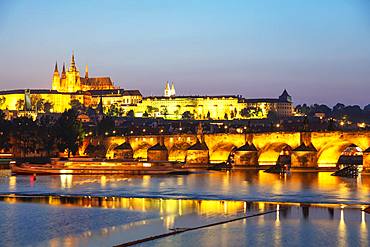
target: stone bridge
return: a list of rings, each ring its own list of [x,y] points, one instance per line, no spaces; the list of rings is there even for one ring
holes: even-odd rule
[[[273,132],[257,133],[235,134],[196,134],[158,135],[115,137],[107,137],[104,141],[108,158],[115,158],[120,146],[128,146],[131,150],[133,158],[151,159],[155,159],[155,153],[162,152],[161,159],[164,157],[171,161],[178,161],[190,163],[213,163],[226,161],[233,154],[235,166],[245,166],[274,165],[282,154],[291,156],[291,163],[292,167],[310,167],[314,168],[325,167],[335,167],[342,152],[349,146],[357,146],[363,153],[363,160],[364,168],[370,168],[370,131],[345,132],[337,131],[330,132]],[[153,157],[149,156],[154,153]]]

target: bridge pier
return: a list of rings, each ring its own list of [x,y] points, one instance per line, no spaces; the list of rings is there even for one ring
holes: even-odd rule
[[[318,167],[317,162],[317,151],[315,147],[314,147],[312,143],[308,146],[304,143],[303,142],[300,146],[294,149],[293,150],[291,157],[291,167],[305,167],[316,168]]]
[[[160,139],[158,143],[151,147],[147,150],[147,160],[150,161],[168,161],[168,150],[164,144],[164,138],[162,137],[160,137]]]
[[[185,160],[186,164],[195,165],[208,165],[209,163],[209,151],[208,147],[204,141],[202,142],[198,141],[200,140],[198,138],[197,141],[195,144],[188,148]]]
[[[113,157],[116,159],[133,159],[133,150],[129,142],[125,141],[125,142],[121,144],[114,148],[113,153]]]
[[[251,144],[246,143],[246,144],[242,146],[235,150],[234,157],[234,166],[258,166],[258,151],[256,147],[255,147],[253,143]]]

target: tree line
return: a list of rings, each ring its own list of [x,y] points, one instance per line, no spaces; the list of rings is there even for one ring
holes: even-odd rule
[[[44,115],[36,120],[26,116],[15,118],[11,120],[6,120],[4,113],[0,110],[0,149],[3,152],[9,152],[13,151],[18,157],[31,157],[40,156],[51,157],[56,155],[55,151],[64,152],[68,152],[68,158],[72,154],[76,154],[79,146],[83,140],[84,134],[82,123],[77,119],[78,113],[74,109],[70,109],[57,117],[52,115]]]
[[[365,122],[370,123],[370,103],[363,108],[357,105],[345,105],[341,103],[337,103],[333,108],[323,104],[314,104],[309,106],[306,104],[296,106],[295,111],[304,115],[309,116],[313,116],[317,113],[324,113],[326,118],[344,119],[349,120],[355,122]]]

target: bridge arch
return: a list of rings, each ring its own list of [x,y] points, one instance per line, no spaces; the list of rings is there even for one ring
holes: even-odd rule
[[[153,146],[153,145],[147,142],[143,142],[138,145],[134,147],[133,148],[133,153],[134,151],[133,157],[136,159],[146,159],[147,157],[147,152],[149,148]]]
[[[348,141],[338,141],[340,142],[330,143],[326,144],[323,148],[321,148],[318,154],[318,158],[317,163],[318,167],[336,167],[340,158],[344,151],[350,147],[357,147],[362,156],[362,153],[365,149],[354,143],[352,143]]]
[[[274,143],[266,144],[260,151],[259,149],[259,154],[258,161],[259,165],[276,165],[280,155],[291,156],[292,152],[292,147],[286,143],[281,142],[278,142]]]
[[[170,149],[169,151],[169,155],[168,159],[171,161],[177,161],[184,162],[186,158],[187,151],[188,149],[191,145],[190,143],[184,141],[184,142],[175,143]]]
[[[216,162],[226,162],[233,151],[234,150],[237,148],[233,143],[227,142],[220,142],[213,146],[211,150],[210,148],[210,160]]]
[[[115,158],[114,157],[114,150],[118,145],[118,143],[113,143],[107,148],[106,157],[106,158],[111,159]]]

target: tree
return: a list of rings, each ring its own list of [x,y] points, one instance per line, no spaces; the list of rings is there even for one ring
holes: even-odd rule
[[[21,111],[24,110],[25,103],[23,99],[19,99],[18,101],[17,99],[16,106],[17,111]]]
[[[74,99],[70,101],[70,105],[72,109],[76,112],[84,112],[85,108],[79,100],[75,99]]]
[[[79,145],[83,140],[84,133],[81,122],[77,120],[77,113],[74,109],[70,109],[64,112],[58,120],[55,127],[56,133],[57,144],[59,151],[64,152],[66,149],[68,153],[68,157],[70,157],[70,154],[76,154],[78,150]]]
[[[370,104],[369,104],[365,106],[364,109],[365,113],[368,114],[370,113]]]
[[[185,111],[184,113],[183,111],[182,118],[183,119],[189,120],[194,118],[194,115],[189,111]]]
[[[43,109],[45,113],[50,113],[53,108],[54,105],[52,105],[54,104],[48,101],[46,101],[43,105]]]
[[[126,116],[130,118],[133,118],[134,116],[134,112],[132,109],[128,111]]]
[[[168,113],[167,107],[164,107],[161,112],[161,113],[164,117],[165,119],[167,117]]]
[[[278,119],[277,113],[274,111],[269,111],[269,113],[267,115],[267,119],[269,119],[272,123],[277,121]]]
[[[39,148],[39,134],[38,129],[36,124],[32,118],[24,117],[18,117],[13,120],[12,125],[12,134],[14,137],[14,143],[13,143],[15,148],[20,151],[20,157],[26,157],[30,154],[35,153]]]
[[[110,106],[107,113],[108,116],[118,116],[121,114],[119,114],[120,112],[118,106],[115,104],[114,104],[110,105]]]
[[[0,108],[2,108],[6,101],[6,99],[3,95],[1,98],[0,96]]]
[[[54,126],[55,123],[51,117],[47,115],[43,116],[42,116],[39,122],[39,137],[42,148],[47,154],[49,158],[51,153],[54,149],[56,137],[56,134]]]
[[[44,99],[40,96],[42,95],[36,94],[32,94],[31,97],[31,109],[37,112],[39,111],[43,111],[44,105]]]
[[[115,127],[115,123],[113,118],[111,117],[104,117],[99,123],[98,121],[97,127],[97,131],[98,135],[102,136],[105,135],[106,132],[108,132],[108,133],[113,131]]]
[[[247,107],[243,108],[240,112],[240,115],[245,118],[251,118],[255,116],[256,116],[256,114],[257,108],[253,107]]]
[[[11,145],[10,144],[10,126],[11,128],[10,122],[5,119],[5,115],[1,109],[0,111],[0,150],[6,150],[10,149]]]

